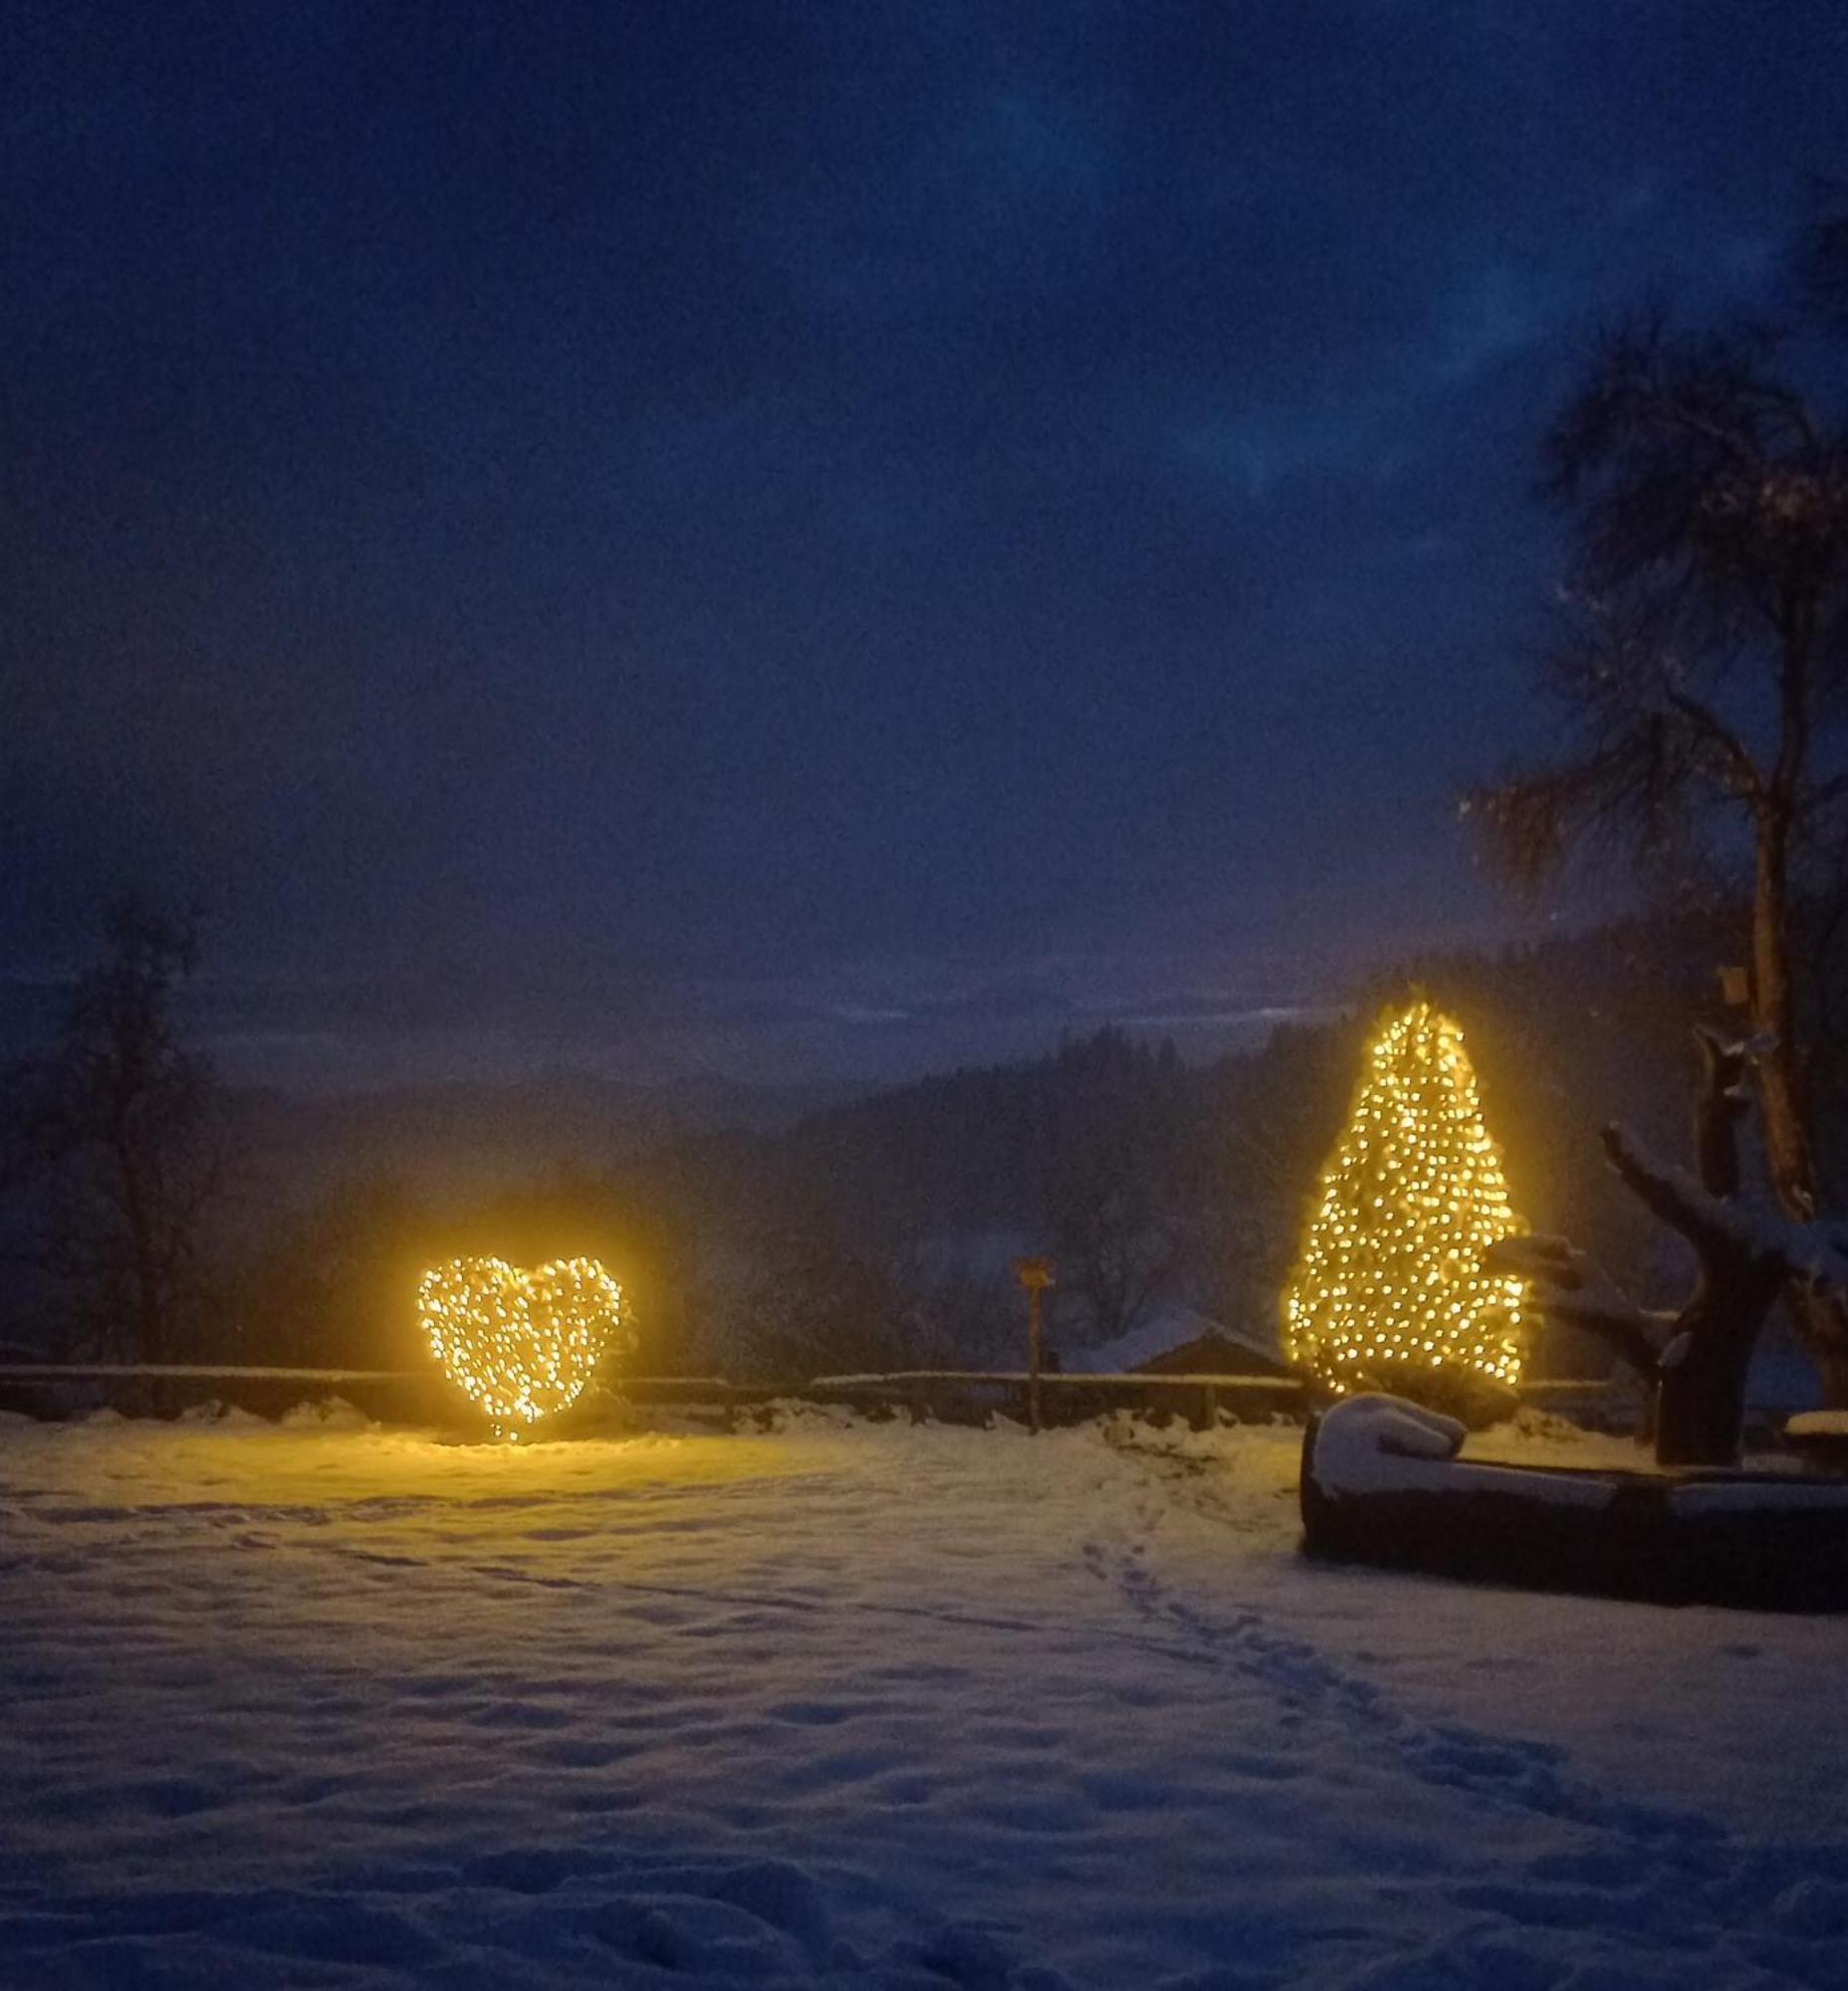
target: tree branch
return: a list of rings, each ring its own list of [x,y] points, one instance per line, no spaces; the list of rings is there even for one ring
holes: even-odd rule
[[[1768,1201],[1723,1199],[1712,1195],[1684,1171],[1660,1165],[1632,1145],[1620,1127],[1612,1125],[1603,1130],[1602,1141],[1613,1170],[1663,1223],[1689,1239],[1707,1268],[1751,1263],[1780,1268],[1783,1276],[1848,1293],[1848,1234],[1827,1222],[1793,1219]]]
[[[1762,773],[1741,740],[1705,703],[1682,691],[1670,689],[1665,695],[1669,706],[1687,720],[1698,733],[1720,752],[1723,759],[1732,768],[1740,786],[1740,792],[1755,803],[1765,797],[1766,785]]]
[[[1654,1380],[1663,1338],[1674,1317],[1638,1307],[1587,1254],[1560,1237],[1516,1235],[1500,1239],[1484,1253],[1483,1266],[1490,1273],[1523,1278],[1533,1289],[1529,1301],[1550,1320],[1588,1333],[1604,1342],[1640,1376]]]
[[[1620,1125],[1611,1122],[1600,1135],[1609,1165],[1625,1184],[1663,1223],[1686,1237],[1704,1258],[1736,1246],[1739,1240],[1736,1226],[1728,1221],[1723,1206],[1683,1171],[1660,1164],[1632,1144]]]

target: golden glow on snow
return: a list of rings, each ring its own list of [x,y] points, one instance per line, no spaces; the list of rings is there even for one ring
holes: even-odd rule
[[[1522,1227],[1511,1211],[1500,1157],[1483,1123],[1475,1076],[1456,1024],[1422,1000],[1389,1019],[1375,1040],[1344,1132],[1322,1175],[1317,1206],[1283,1302],[1284,1347],[1291,1361],[1338,1393],[1411,1382],[1410,1371],[1460,1367],[1512,1387],[1519,1377],[1522,1280],[1484,1274],[1480,1259],[1490,1243]]]
[[[459,1258],[424,1272],[419,1291],[418,1310],[435,1354],[451,1378],[486,1412],[497,1433],[515,1438],[540,1419],[566,1409],[578,1398],[620,1326],[620,1289],[593,1258],[555,1261],[528,1273],[494,1257]]]

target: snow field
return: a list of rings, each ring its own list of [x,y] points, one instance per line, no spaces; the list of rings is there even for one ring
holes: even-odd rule
[[[1306,1565],[1294,1554],[1296,1432],[1252,1429],[1170,1438],[1127,1424],[1043,1436],[866,1425],[808,1414],[767,1437],[659,1436],[511,1447],[458,1445],[343,1422],[41,1426],[0,1419],[0,1986],[43,1987],[746,1985],[1319,1987],[1601,1991],[1662,1986],[1848,1987],[1848,1741],[1840,1624],[1521,1596]]]

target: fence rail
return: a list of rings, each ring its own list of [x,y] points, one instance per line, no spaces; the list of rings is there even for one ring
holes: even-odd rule
[[[951,1421],[975,1422],[998,1409],[1025,1415],[1032,1378],[1028,1371],[916,1370],[820,1376],[802,1383],[736,1383],[721,1377],[634,1377],[621,1380],[620,1394],[643,1405],[723,1407],[729,1417],[782,1400],[863,1407]],[[212,1364],[0,1363],[0,1402],[17,1386],[30,1398],[57,1384],[141,1385],[159,1408],[179,1408],[190,1385],[243,1385],[271,1404],[278,1386],[382,1394],[395,1408],[405,1393],[424,1400],[437,1417],[451,1407],[446,1381],[436,1369],[400,1370],[323,1369]],[[1249,1417],[1298,1413],[1309,1403],[1309,1386],[1300,1378],[1201,1373],[1176,1375],[1041,1372],[1039,1388],[1053,1421],[1075,1421],[1108,1410],[1161,1410],[1207,1428],[1217,1423],[1222,1410]],[[1622,1385],[1602,1380],[1542,1379],[1520,1388],[1524,1401],[1603,1400]]]
[[[0,1363],[0,1380],[30,1380],[138,1378],[157,1379],[300,1381],[323,1383],[420,1381],[427,1371],[331,1370],[259,1366],[150,1364],[46,1364]]]
[[[1198,1373],[1178,1374],[1147,1374],[1136,1372],[1041,1372],[1039,1379],[1043,1389],[1074,1388],[1194,1389],[1218,1387],[1288,1396],[1300,1395],[1306,1387],[1300,1378]],[[816,1377],[808,1387],[818,1390],[849,1390],[867,1387],[949,1385],[1026,1385],[1031,1379],[1029,1372],[921,1370],[874,1374]]]

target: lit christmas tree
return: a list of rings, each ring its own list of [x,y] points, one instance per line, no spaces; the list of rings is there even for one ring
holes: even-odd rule
[[[1388,1019],[1374,1041],[1344,1133],[1322,1176],[1317,1207],[1283,1302],[1285,1349],[1290,1359],[1337,1393],[1379,1389],[1453,1407],[1489,1385],[1511,1389],[1519,1377],[1522,1279],[1486,1274],[1481,1257],[1491,1242],[1523,1228],[1512,1213],[1498,1152],[1484,1125],[1475,1077],[1456,1024],[1422,1000]]]

